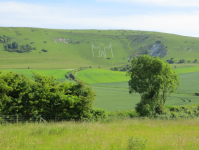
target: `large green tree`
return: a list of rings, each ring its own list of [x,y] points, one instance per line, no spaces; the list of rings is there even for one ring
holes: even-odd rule
[[[129,86],[129,92],[132,93],[140,93],[141,97],[141,101],[137,104],[136,109],[136,110],[141,116],[145,116],[154,115],[157,113],[160,114],[163,112],[165,103],[168,96],[173,92],[175,92],[180,83],[178,74],[174,71],[172,69],[170,65],[159,58],[150,57],[149,55],[142,55],[138,57],[139,58],[134,57],[131,63],[131,68],[128,73],[130,77]]]

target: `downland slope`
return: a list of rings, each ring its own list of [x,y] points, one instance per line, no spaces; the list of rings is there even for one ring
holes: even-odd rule
[[[51,29],[29,28],[20,28],[0,27],[0,69],[20,68],[41,69],[57,69],[85,67],[91,66],[96,68],[100,66],[100,68],[109,69],[113,67],[125,66],[134,56],[138,56],[141,54],[148,54],[152,56],[159,56],[164,60],[173,60],[173,66],[189,66],[198,65],[197,59],[199,55],[199,38],[188,37],[171,34],[144,31],[122,30],[61,30]],[[24,46],[28,44],[35,49],[25,52],[18,50],[18,52],[12,52],[5,51],[4,45],[14,42],[18,42],[19,47],[24,45],[23,50],[28,48]],[[178,63],[183,59],[182,63]],[[9,50],[13,51],[13,49]]]

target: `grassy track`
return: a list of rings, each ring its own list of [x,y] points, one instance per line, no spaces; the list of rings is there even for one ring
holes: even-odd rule
[[[199,119],[183,120],[150,120],[128,119],[130,120],[114,121],[107,123],[86,123],[68,122],[41,124],[34,123],[28,124],[12,124],[0,125],[0,141],[1,149],[14,150],[18,149],[23,150],[31,149],[30,150],[40,149],[61,150],[63,149],[78,150],[126,150],[128,143],[129,139],[132,137],[145,140],[147,140],[146,145],[146,150],[171,150],[188,149],[195,150],[199,149]]]

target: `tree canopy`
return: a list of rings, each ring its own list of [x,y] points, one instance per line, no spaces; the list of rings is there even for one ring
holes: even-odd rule
[[[171,66],[167,63],[163,61],[159,58],[150,57],[149,55],[142,55],[138,57],[139,58],[134,57],[131,63],[131,68],[128,73],[130,77],[129,86],[129,92],[132,93],[140,93],[141,95],[141,99],[140,103],[137,104],[136,109],[140,114],[141,115],[145,116],[146,115],[150,115],[155,113],[159,113],[159,114],[163,112],[163,107],[165,104],[167,98],[171,93],[176,91],[177,87],[180,85],[179,76],[176,72],[172,70]]]

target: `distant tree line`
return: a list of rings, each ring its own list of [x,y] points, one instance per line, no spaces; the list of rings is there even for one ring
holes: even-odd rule
[[[174,58],[169,58],[171,59],[166,60],[169,64],[173,64],[174,62]],[[178,63],[185,63],[185,59],[180,59]],[[195,63],[197,62],[197,59],[196,59],[192,62]],[[189,61],[186,62],[190,63],[190,59]]]
[[[132,67],[127,64],[126,66],[120,67],[114,67],[109,70],[118,71],[127,71]]]
[[[36,48],[34,47],[32,48],[29,44],[23,45],[25,44],[21,45],[20,45],[16,42],[12,42],[14,43],[9,43],[5,45],[4,46],[4,50],[10,52],[11,52],[26,53],[31,51],[32,50],[36,50]]]

